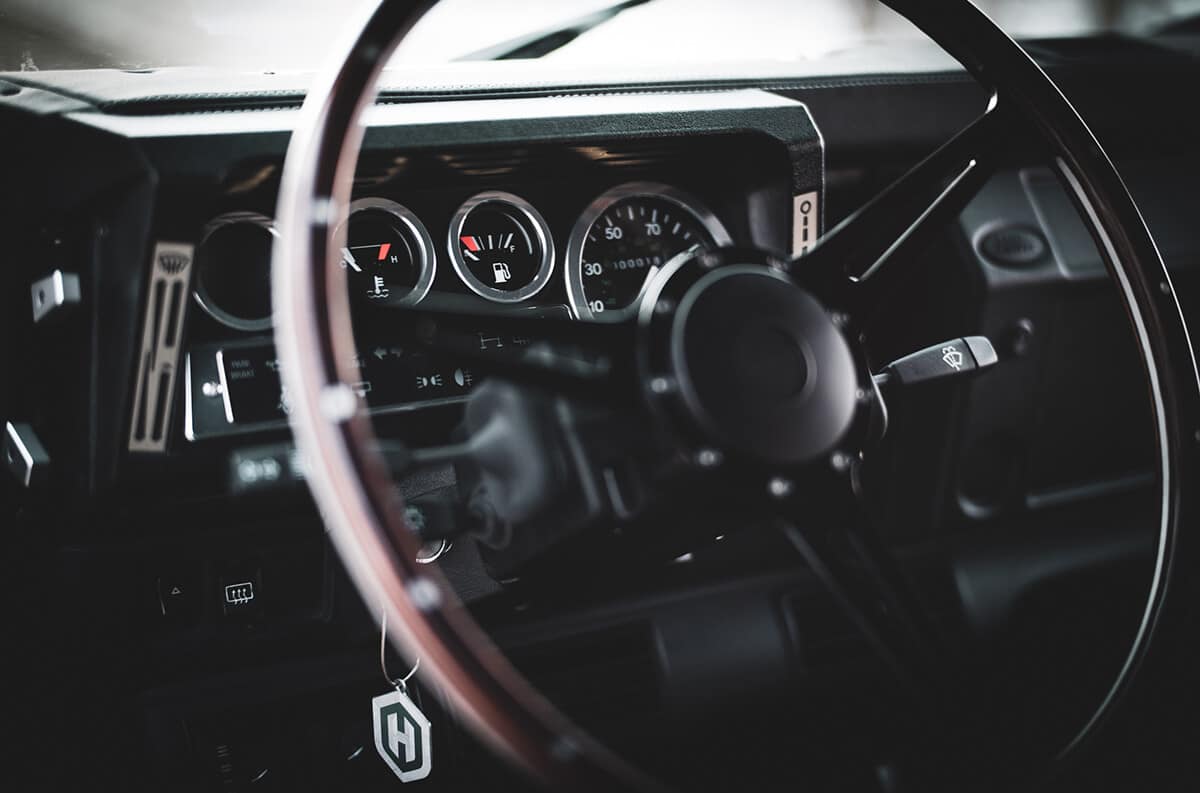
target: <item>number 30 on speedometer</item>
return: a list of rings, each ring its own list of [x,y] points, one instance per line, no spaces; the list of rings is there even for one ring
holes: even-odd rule
[[[567,293],[574,314],[581,319],[615,319],[626,315],[650,275],[678,254],[695,249],[708,250],[731,243],[730,237],[716,217],[693,197],[663,184],[639,182],[622,185],[607,191],[592,202],[577,221],[569,240],[566,264]]]

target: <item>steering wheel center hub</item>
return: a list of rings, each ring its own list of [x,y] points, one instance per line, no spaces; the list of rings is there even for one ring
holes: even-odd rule
[[[688,416],[722,445],[767,463],[788,464],[805,462],[831,450],[844,435],[854,417],[858,384],[854,360],[846,341],[824,305],[777,270],[759,265],[745,264],[711,269],[686,287],[671,322],[669,369],[679,388],[679,396]],[[691,280],[682,270],[678,276]]]

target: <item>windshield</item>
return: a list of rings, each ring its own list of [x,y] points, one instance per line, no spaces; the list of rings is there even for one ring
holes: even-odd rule
[[[910,25],[875,0],[647,0],[619,3],[609,0],[443,0],[419,24],[396,57],[398,62],[427,63],[502,57],[540,58],[549,63],[628,67],[644,63],[711,63],[715,61],[808,61],[873,42],[919,38]],[[16,70],[198,66],[244,70],[310,70],[317,67],[339,33],[362,18],[355,0],[4,0],[0,15],[0,70]],[[1200,0],[977,0],[1008,31],[1023,38],[1082,35],[1108,31],[1146,34],[1200,14]],[[616,6],[628,6],[616,13],[602,13]]]

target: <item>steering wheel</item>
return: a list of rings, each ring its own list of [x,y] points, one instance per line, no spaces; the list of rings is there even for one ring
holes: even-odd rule
[[[858,335],[893,271],[902,267],[928,230],[953,217],[991,174],[1011,129],[1033,129],[1048,147],[1054,166],[1107,264],[1137,342],[1153,413],[1160,512],[1153,578],[1137,635],[1107,696],[1057,759],[1067,758],[1089,738],[1143,669],[1180,596],[1176,559],[1189,550],[1179,527],[1195,511],[1200,435],[1200,390],[1192,348],[1170,279],[1137,207],[1098,141],[1048,75],[1016,43],[967,0],[886,0],[964,66],[992,95],[986,113],[830,232],[802,259],[788,262],[757,251],[729,250],[678,258],[651,278],[632,319],[610,323],[490,316],[491,327],[551,340],[548,345],[508,360],[501,384],[467,409],[505,417],[506,426],[533,451],[555,442],[536,405],[555,403],[547,394],[587,395],[610,411],[612,426],[648,440],[635,453],[658,460],[655,482],[668,501],[720,489],[722,497],[778,523],[879,653],[935,714],[953,706],[955,665],[923,603],[880,539],[862,521],[857,475],[860,459],[878,433],[884,410]],[[492,748],[554,787],[603,790],[653,788],[653,783],[577,728],[522,678],[475,624],[438,572],[414,563],[419,548],[363,403],[347,385],[357,379],[349,302],[338,260],[337,230],[346,217],[363,130],[360,122],[384,64],[425,9],[382,0],[337,59],[312,85],[287,154],[279,203],[273,290],[278,348],[296,441],[307,462],[306,476],[343,561],[367,603],[393,627],[393,642],[421,660],[421,672]],[[856,562],[853,574],[804,529],[803,514],[835,515]],[[444,311],[425,315],[425,339],[436,345],[473,318]],[[723,324],[748,328],[754,355],[713,331]],[[740,381],[777,383],[766,390],[738,387]],[[748,377],[724,377],[735,369]]]

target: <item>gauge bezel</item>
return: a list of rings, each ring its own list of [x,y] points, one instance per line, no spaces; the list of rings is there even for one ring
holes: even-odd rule
[[[386,306],[409,307],[416,305],[431,292],[436,274],[437,266],[436,252],[433,240],[426,227],[416,214],[400,203],[384,197],[373,196],[359,198],[350,203],[346,222],[337,229],[338,239],[345,245],[355,213],[367,210],[376,210],[385,212],[393,216],[408,229],[416,243],[420,272],[417,282],[407,294],[399,298],[380,301]]]
[[[477,193],[465,201],[456,211],[450,223],[447,241],[448,250],[452,264],[461,281],[473,292],[481,297],[497,303],[518,303],[536,295],[552,280],[555,262],[555,252],[553,240],[548,224],[532,204],[517,195],[504,191],[490,190]],[[471,272],[461,254],[459,241],[466,219],[473,210],[487,203],[506,204],[527,218],[542,249],[541,261],[537,273],[532,281],[522,288],[511,291],[499,290],[489,286],[479,279]]]
[[[688,212],[704,227],[717,247],[732,245],[732,238],[717,216],[700,200],[683,190],[666,184],[647,181],[637,181],[618,185],[597,196],[583,211],[573,227],[569,238],[564,268],[568,301],[572,316],[578,319],[603,321],[608,320],[620,320],[631,315],[635,309],[633,304],[622,309],[604,312],[602,316],[595,315],[589,307],[583,285],[582,264],[582,251],[591,228],[612,205],[629,198],[643,197],[663,199]]]
[[[202,267],[197,266],[192,288],[193,299],[202,310],[216,321],[232,329],[247,332],[257,332],[270,329],[273,325],[273,312],[264,318],[250,318],[237,316],[221,308],[212,298],[204,287]],[[273,219],[260,213],[244,211],[238,211],[221,214],[213,218],[204,226],[195,250],[196,262],[200,262],[200,252],[208,240],[216,231],[231,225],[246,223],[264,228],[273,237],[272,246],[279,237]]]

